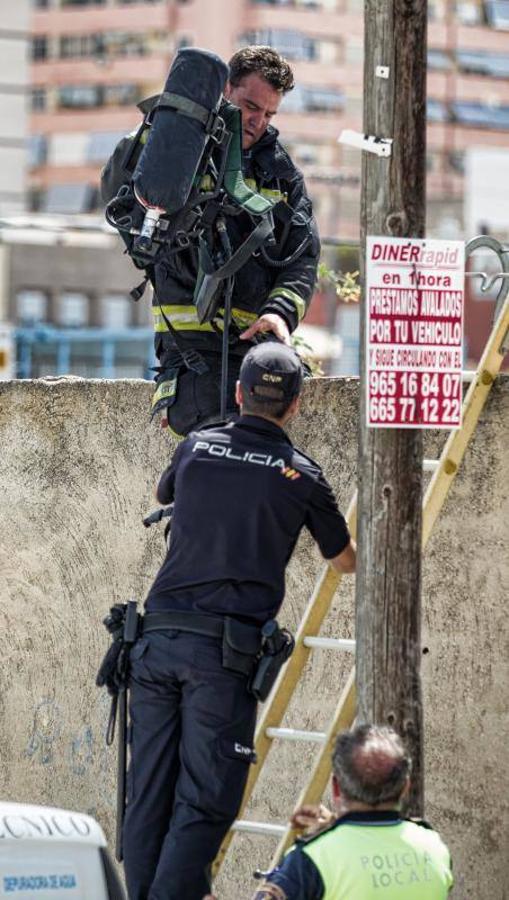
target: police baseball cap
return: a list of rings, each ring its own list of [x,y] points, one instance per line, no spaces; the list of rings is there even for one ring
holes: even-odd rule
[[[301,361],[296,352],[285,344],[273,341],[265,341],[249,350],[242,363],[239,378],[242,388],[258,400],[275,401],[291,400],[301,392],[303,378],[303,370]]]

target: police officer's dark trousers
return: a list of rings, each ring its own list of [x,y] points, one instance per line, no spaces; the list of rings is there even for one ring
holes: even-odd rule
[[[131,650],[130,704],[131,726],[131,761],[128,779],[128,801],[124,827],[124,864],[130,900],[200,900],[210,889],[210,868],[224,836],[238,812],[248,773],[256,719],[256,700],[246,690],[246,676],[222,668],[220,639],[181,631],[156,631],[142,637]]]

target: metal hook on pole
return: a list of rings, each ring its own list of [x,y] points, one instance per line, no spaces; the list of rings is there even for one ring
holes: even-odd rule
[[[501,265],[502,271],[491,276],[485,272],[469,272],[465,274],[469,277],[482,277],[481,290],[484,294],[493,287],[499,279],[502,283],[496,299],[493,320],[494,323],[497,319],[506,298],[509,293],[509,248],[506,247],[497,239],[488,235],[482,235],[470,240],[465,246],[465,255],[467,259],[476,249],[488,249],[494,252],[497,256]]]

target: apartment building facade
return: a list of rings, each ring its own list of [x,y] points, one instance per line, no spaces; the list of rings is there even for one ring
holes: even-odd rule
[[[26,201],[28,113],[27,102],[30,75],[29,56],[31,37],[29,29],[31,13],[30,0],[18,0],[14,4],[7,3],[3,4],[0,22],[0,216],[24,211]]]
[[[355,242],[359,235],[360,151],[336,143],[342,129],[362,130],[363,54],[363,0],[32,0],[32,19],[29,169],[30,208],[44,214],[101,214],[98,188],[101,168],[120,137],[140,123],[136,102],[161,90],[172,58],[178,48],[186,46],[205,47],[228,59],[235,49],[248,43],[264,43],[276,48],[292,62],[298,86],[285,98],[275,121],[284,142],[305,175],[323,236]],[[472,149],[505,148],[509,133],[509,0],[431,0],[429,10],[428,53],[428,145],[427,159],[428,233],[436,237],[466,237],[464,210],[465,177]],[[351,303],[336,310],[333,298],[329,307],[316,303],[310,320],[342,335],[343,351],[337,372],[357,371],[358,307]],[[91,300],[85,284],[80,299],[73,284],[58,302],[54,297],[44,308],[53,310],[56,324],[92,325],[100,319],[97,284]],[[140,312],[129,314],[126,286],[103,283],[102,293],[110,304],[123,305],[125,325],[144,325]],[[30,292],[20,304],[33,311],[34,298]],[[473,224],[489,231],[489,220]],[[13,315],[18,321],[24,317],[14,308]]]
[[[360,153],[336,144],[342,128],[362,129],[362,74],[363,0],[108,0],[33,0],[30,186],[32,208],[53,212],[88,212],[98,207],[97,187],[100,169],[119,136],[136,125],[140,118],[134,106],[142,98],[160,90],[173,55],[177,48],[188,45],[208,47],[227,59],[236,48],[248,42],[270,44],[284,54],[293,64],[298,87],[284,100],[276,124],[294,158],[305,173],[316,206],[322,233],[337,237],[358,236]],[[428,97],[428,168],[429,226],[434,231],[461,230],[465,159],[470,147],[505,146],[509,130],[509,0],[467,0],[453,6],[451,0],[434,0],[430,7]]]

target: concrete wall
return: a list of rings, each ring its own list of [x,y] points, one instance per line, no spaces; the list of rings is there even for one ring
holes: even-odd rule
[[[104,747],[109,699],[93,685],[96,669],[108,641],[100,620],[112,602],[143,597],[162,557],[162,535],[142,528],[141,515],[153,507],[152,487],[172,450],[172,442],[147,420],[152,386],[140,381],[55,380],[0,383],[0,437],[3,454],[0,469],[0,616],[3,635],[0,700],[0,796],[5,800],[40,802],[83,810],[96,816],[111,837],[113,833],[115,752]],[[442,832],[453,852],[456,881],[455,900],[503,900],[508,897],[509,772],[506,765],[509,716],[508,625],[505,604],[509,586],[507,554],[509,510],[509,378],[499,379],[427,551],[424,576],[423,678],[426,722],[427,815]],[[321,461],[345,508],[354,486],[356,458],[357,382],[323,378],[307,385],[303,416],[294,429],[294,438]],[[335,703],[352,658],[316,650],[286,722],[302,728],[322,728]],[[253,818],[284,821],[313,755],[313,746],[279,744],[257,792]],[[273,845],[269,840],[239,836],[216,888],[222,900],[250,896],[252,870],[267,865]],[[308,535],[303,536],[289,571],[282,622],[295,627],[322,563]],[[353,584],[351,577],[336,599],[323,633],[352,636]],[[428,451],[441,439],[432,434]]]

